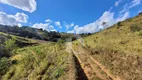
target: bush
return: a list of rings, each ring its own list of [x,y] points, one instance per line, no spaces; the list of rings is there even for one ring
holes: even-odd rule
[[[14,39],[8,39],[4,41],[2,41],[4,42],[0,44],[0,58],[3,57],[10,57],[11,56],[13,51],[16,50],[17,47],[16,42]]]
[[[91,35],[91,33],[88,33],[88,35]]]
[[[120,22],[117,23],[118,26],[122,26],[122,23]]]
[[[0,44],[3,44],[7,39],[7,37],[5,35],[1,34],[0,35]]]
[[[142,31],[137,31],[136,33],[137,35],[142,36]]]
[[[0,75],[4,75],[7,70],[9,66],[10,62],[6,57],[4,57],[0,59]]]
[[[139,15],[142,15],[142,12],[140,12]]]
[[[139,36],[142,36],[142,30],[139,34]]]
[[[10,51],[14,50],[17,46],[16,43],[17,42],[13,39],[10,39],[6,41],[5,44],[5,48]]]
[[[123,25],[122,24],[121,22],[118,22],[117,25],[118,26],[117,29],[121,28],[119,27]]]
[[[8,51],[7,49],[6,51],[5,45],[1,44],[0,47],[0,58],[3,57],[10,57],[10,55]]]
[[[139,26],[133,24],[133,25],[130,26],[130,30],[133,32],[139,31],[142,30],[142,28],[141,27],[137,27]]]
[[[62,39],[59,39],[58,42],[60,44],[64,43],[66,41]]]
[[[17,48],[16,41],[14,39],[10,39],[6,41],[5,44],[5,49],[7,53],[11,56],[12,55],[12,51],[13,53]]]
[[[74,37],[72,37],[72,41],[76,40],[76,38]]]

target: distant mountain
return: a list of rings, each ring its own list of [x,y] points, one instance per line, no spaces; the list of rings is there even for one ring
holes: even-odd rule
[[[48,41],[52,41],[56,42],[60,39],[66,40],[64,39],[69,38],[76,39],[74,38],[73,38],[73,34],[61,33],[53,31],[48,32],[48,31],[41,29],[32,28],[27,26],[20,27],[16,26],[12,26],[0,25],[0,32],[2,32],[18,36],[30,38],[44,40]]]

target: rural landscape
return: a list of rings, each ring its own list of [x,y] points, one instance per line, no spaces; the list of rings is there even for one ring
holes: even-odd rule
[[[83,27],[75,26],[74,23],[70,24],[65,23],[68,29],[74,26],[74,32],[70,31],[66,32],[67,31],[58,31],[58,28],[48,30],[53,26],[50,24],[54,23],[50,20],[46,20],[47,23],[43,24],[41,23],[31,26],[19,26],[20,21],[17,25],[10,22],[8,18],[12,19],[12,15],[8,15],[7,18],[2,18],[4,13],[0,12],[0,80],[142,80],[142,12],[138,12],[135,16],[132,16],[123,20],[118,20],[114,19],[111,22],[110,15],[106,16],[102,16],[98,21],[100,23],[101,27],[94,29],[97,31],[91,32],[96,26],[97,22],[88,24],[92,27],[87,28],[85,26]],[[4,3],[9,5],[13,4],[20,9],[17,4],[11,3],[7,1],[0,0],[0,4]],[[59,29],[63,28],[59,22],[55,22],[55,26],[59,26]],[[25,19],[24,17],[16,17],[20,20]],[[25,6],[24,10],[30,12]],[[48,29],[44,29],[45,25],[48,26]],[[132,0],[133,4],[136,0]],[[115,20],[117,21],[112,24],[112,23]],[[30,0],[26,0],[24,1],[26,2]],[[141,6],[141,0],[139,5]],[[110,22],[105,21],[107,20],[110,21]],[[119,4],[114,5],[118,6]],[[87,30],[90,28],[90,31]],[[42,27],[38,26],[42,25]],[[32,0],[30,1],[36,1]],[[118,1],[124,1],[120,0]]]

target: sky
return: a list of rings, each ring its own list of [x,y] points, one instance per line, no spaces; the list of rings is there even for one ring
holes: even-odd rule
[[[120,21],[122,21],[128,18],[134,17],[135,16],[139,13],[142,12],[142,0],[0,0],[0,24],[7,25],[16,25],[20,27],[25,26],[27,26],[40,29],[41,28],[48,31],[54,31],[72,33],[79,33],[77,34],[84,33],[93,33],[99,31],[100,29],[104,29],[113,25]],[[105,24],[102,23],[106,22],[105,23]]]

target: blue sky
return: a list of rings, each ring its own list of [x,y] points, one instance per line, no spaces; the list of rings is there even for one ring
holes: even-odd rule
[[[48,31],[55,31],[72,33],[76,32],[77,33],[88,33],[88,32],[92,33],[98,31],[107,27],[109,27],[116,23],[120,21],[122,21],[130,17],[136,16],[138,13],[142,11],[142,0],[35,0],[0,0],[0,24],[9,25],[17,25],[21,27],[23,25],[25,25],[36,28],[42,28]],[[105,26],[101,24],[104,22],[106,22]]]

